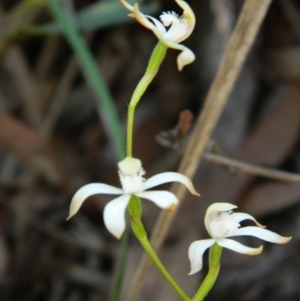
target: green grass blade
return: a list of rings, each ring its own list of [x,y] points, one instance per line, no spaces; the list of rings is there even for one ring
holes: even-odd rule
[[[117,115],[117,111],[114,102],[96,62],[84,41],[73,26],[71,20],[57,0],[46,0],[49,8],[53,15],[59,23],[65,36],[79,61],[83,71],[89,84],[94,91],[98,99],[98,110],[102,118],[105,118],[106,129],[112,141],[114,150],[115,150],[118,160],[125,157],[125,151],[123,137],[120,122]]]
[[[125,23],[134,21],[134,19],[128,17],[128,11],[116,0],[111,1],[98,2],[88,7],[83,9],[77,13],[74,17],[76,21],[74,25],[75,25],[77,30],[92,30]],[[55,21],[47,24],[36,27],[36,30],[42,33],[48,34],[51,33],[60,33],[63,31],[62,26],[60,22]],[[144,13],[152,15],[154,13],[158,11],[159,5],[156,1],[148,4],[142,5],[141,3],[141,9]],[[135,0],[132,0],[128,2],[132,2],[135,3]]]

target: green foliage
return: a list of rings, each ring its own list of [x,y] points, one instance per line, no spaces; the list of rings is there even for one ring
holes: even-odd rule
[[[77,12],[75,16],[71,16],[76,30],[93,30],[106,27],[126,23],[134,20],[128,17],[128,11],[121,5],[119,1],[115,0],[107,0],[105,1],[99,1],[92,5]],[[36,28],[37,32],[47,34],[62,33],[62,29],[60,23],[56,21],[40,26]],[[158,11],[159,5],[157,2],[152,2],[146,5],[141,5],[141,9],[148,14],[152,14]],[[132,0],[128,2],[134,3],[137,1]],[[26,0],[29,1],[42,1],[40,0]]]

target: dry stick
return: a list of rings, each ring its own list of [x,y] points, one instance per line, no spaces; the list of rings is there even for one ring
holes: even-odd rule
[[[192,178],[198,166],[206,145],[217,123],[242,67],[245,60],[257,34],[265,15],[272,0],[247,0],[243,7],[231,38],[229,42],[216,77],[210,89],[201,114],[197,121],[196,125],[182,161],[179,168],[179,172],[184,174],[189,177]],[[158,250],[162,243],[179,208],[172,212],[162,211],[155,226],[151,240],[152,245],[155,250]],[[130,301],[136,300],[150,266],[150,262],[144,254],[142,259],[135,275],[133,283],[127,300]],[[186,191],[183,185],[172,185],[171,191],[176,194],[181,203]]]
[[[35,72],[35,77],[39,82],[41,81],[45,81],[51,70],[54,63],[56,59],[59,55],[58,53],[60,48],[59,45],[61,41],[60,37],[59,37],[55,35],[54,36],[50,36],[45,42],[45,44],[41,53],[37,59],[36,66],[37,66]]]
[[[63,74],[51,100],[48,110],[43,119],[42,123],[40,127],[40,133],[44,139],[49,140],[57,121],[66,103],[67,98],[71,91],[71,87],[75,77],[79,71],[79,66],[76,57],[71,57],[68,62]],[[42,71],[46,66],[38,66],[36,74],[43,78],[41,75],[46,72]],[[93,36],[94,35],[90,34],[85,36],[87,43],[91,41]],[[40,65],[44,64],[48,65],[52,61],[48,58],[46,63],[40,59]],[[54,54],[49,53],[46,49],[42,55],[45,60],[47,52],[51,57]],[[55,45],[57,40],[52,40]],[[52,48],[52,52],[56,49]],[[40,76],[38,72],[42,72]]]
[[[60,81],[52,98],[48,111],[43,120],[40,129],[40,133],[44,138],[48,140],[52,133],[61,112],[66,102],[67,98],[70,93],[71,89],[71,85],[79,69],[77,61],[73,56],[69,61],[63,75],[60,80]]]
[[[9,48],[6,54],[5,61],[7,68],[11,73],[16,86],[18,89],[20,99],[23,103],[26,118],[33,126],[38,127],[40,121],[41,113],[39,105],[39,89],[35,82],[28,65],[25,57],[18,47],[14,46]]]
[[[225,166],[238,172],[240,171],[245,173],[268,178],[268,179],[272,179],[285,182],[296,183],[300,183],[300,177],[299,175],[287,172],[279,171],[269,168],[262,167],[260,166],[242,162],[237,160],[227,158],[223,156],[209,153],[204,153],[203,156],[204,159],[209,162]]]

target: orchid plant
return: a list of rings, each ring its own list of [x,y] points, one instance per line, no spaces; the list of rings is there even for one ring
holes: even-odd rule
[[[87,198],[96,194],[103,194],[120,195],[105,206],[104,211],[104,222],[109,232],[117,238],[121,238],[126,226],[125,211],[127,207],[130,216],[132,229],[144,249],[160,272],[177,293],[184,300],[189,300],[189,298],[167,271],[155,253],[149,241],[141,219],[142,211],[140,200],[142,198],[149,200],[164,209],[172,210],[178,205],[178,199],[173,193],[164,190],[154,191],[147,191],[155,186],[170,182],[178,182],[186,186],[189,191],[194,195],[199,196],[190,180],[184,175],[174,172],[166,172],[153,176],[147,180],[144,178],[145,172],[139,159],[133,157],[132,150],[133,138],[133,125],[135,109],[145,91],[157,73],[166,53],[167,48],[177,49],[181,51],[177,59],[177,64],[180,72],[184,66],[193,62],[195,57],[192,51],[179,43],[186,39],[193,31],[195,24],[195,17],[193,12],[189,5],[184,1],[180,0],[176,0],[177,4],[183,9],[183,14],[180,18],[173,12],[167,12],[162,14],[160,18],[161,22],[153,17],[142,14],[139,9],[138,3],[133,6],[123,0],[119,0],[123,6],[131,12],[130,16],[135,18],[141,24],[152,31],[159,40],[151,56],[145,73],[134,91],[128,107],[127,137],[126,158],[118,163],[119,175],[122,188],[115,187],[102,183],[93,183],[85,185],[76,192],[71,202],[69,215],[68,219],[72,218],[79,210]],[[169,27],[168,31],[165,27]]]
[[[145,73],[134,91],[128,107],[127,140],[127,157],[118,163],[118,171],[121,184],[121,188],[102,183],[91,183],[84,186],[77,191],[72,199],[68,219],[72,218],[80,209],[86,199],[95,194],[102,194],[119,195],[104,207],[104,223],[109,232],[117,238],[121,238],[126,226],[125,212],[127,208],[130,217],[132,230],[148,255],[156,267],[183,301],[201,301],[207,294],[216,280],[219,272],[222,247],[241,253],[252,255],[261,254],[262,246],[255,248],[245,246],[229,238],[241,235],[250,235],[274,243],[283,244],[288,242],[291,238],[281,236],[264,228],[254,217],[245,213],[234,213],[233,211],[237,206],[227,203],[216,203],[208,207],[205,218],[205,226],[211,238],[194,242],[190,245],[188,254],[191,264],[190,276],[201,270],[203,253],[210,248],[210,262],[208,274],[192,300],[187,295],[172,277],[157,256],[149,241],[141,219],[142,213],[140,198],[149,200],[164,210],[172,210],[178,205],[178,199],[174,194],[165,190],[148,190],[156,186],[171,182],[178,182],[186,186],[190,193],[196,196],[200,196],[189,179],[185,175],[174,172],[164,172],[153,176],[146,180],[144,177],[145,173],[141,161],[132,155],[133,133],[133,125],[135,109],[145,91],[157,73],[166,53],[167,48],[173,48],[181,51],[177,58],[178,71],[195,60],[195,55],[190,49],[180,43],[190,36],[195,26],[195,16],[189,5],[184,0],[175,0],[184,13],[179,17],[175,12],[163,12],[160,16],[160,20],[142,13],[139,9],[138,4],[132,5],[123,0],[119,0],[124,7],[131,12],[129,16],[134,18],[142,25],[153,32],[159,41],[152,53]],[[240,227],[240,223],[247,219],[253,221],[256,226]]]

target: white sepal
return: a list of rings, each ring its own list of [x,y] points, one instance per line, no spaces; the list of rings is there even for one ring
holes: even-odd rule
[[[257,255],[261,253],[263,249],[263,246],[261,246],[257,248],[253,248],[245,246],[242,244],[231,239],[222,238],[224,239],[218,239],[217,244],[220,245],[222,247],[229,249],[238,253],[240,253],[250,255]]]
[[[123,195],[122,195],[115,199],[111,201],[105,206],[103,215],[104,223],[109,232],[113,234],[116,238],[120,239],[124,231],[126,226],[125,217],[125,211],[131,197],[131,195],[127,194]]]
[[[144,182],[144,189],[146,190],[156,186],[171,182],[178,182],[186,186],[189,191],[193,194],[198,196],[200,195],[195,189],[190,179],[185,176],[185,175],[175,172],[166,172],[155,175]]]
[[[85,200],[90,196],[97,194],[122,194],[123,190],[119,188],[105,184],[99,183],[92,183],[86,185],[82,187],[77,191],[73,197],[71,202],[70,207],[69,215],[67,219],[69,219],[75,215],[79,210]]]
[[[161,208],[166,209],[170,209],[170,210],[174,209],[177,205],[178,204],[178,200],[176,196],[172,193],[168,191],[143,191],[145,192],[141,192],[134,194],[141,198],[143,198],[151,201]]]
[[[201,270],[202,269],[203,261],[203,255],[205,251],[215,243],[215,239],[204,239],[206,240],[201,240],[193,242],[190,246],[188,252],[188,256],[190,261],[191,269],[189,275],[191,275]]]
[[[248,227],[241,228],[235,231],[231,236],[253,236],[272,243],[283,244],[288,243],[291,239],[291,237],[285,237],[281,236],[276,233],[269,230],[252,226],[248,226]]]

